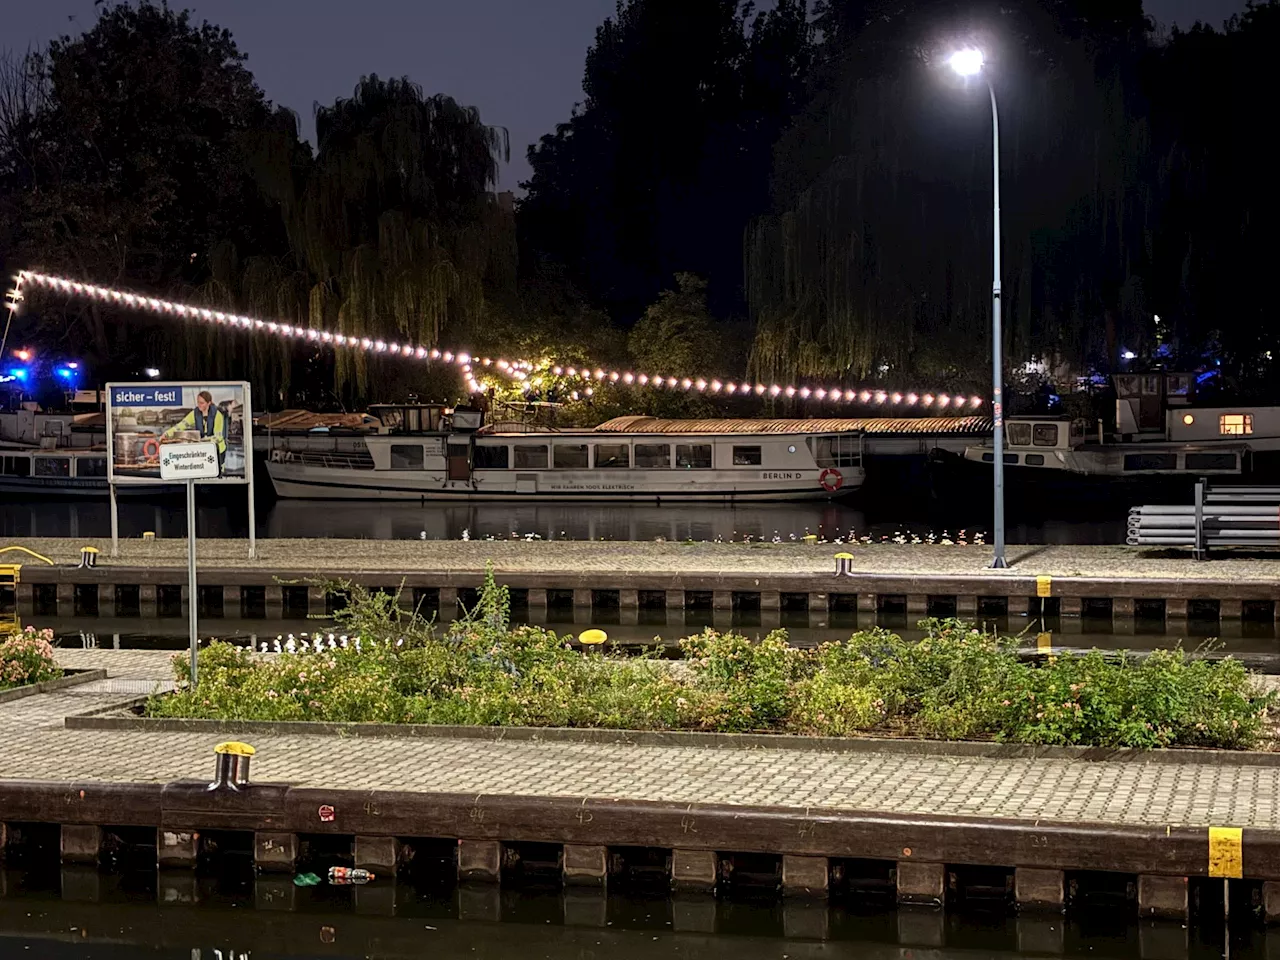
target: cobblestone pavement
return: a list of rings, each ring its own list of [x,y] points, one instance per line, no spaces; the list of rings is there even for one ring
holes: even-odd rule
[[[886,544],[846,546],[760,543],[749,544],[648,542],[510,541],[415,541],[405,540],[279,539],[259,540],[257,560],[247,560],[247,541],[206,539],[199,542],[198,555],[203,568],[312,570],[319,576],[361,572],[423,570],[474,571],[479,579],[489,561],[497,572],[544,572],[553,574],[628,573],[715,575],[727,572],[784,575],[820,574],[830,580],[835,550],[853,549],[856,572],[894,574],[966,574],[992,577],[1033,575],[1114,577],[1187,578],[1228,581],[1280,579],[1280,559],[1220,558],[1208,564],[1125,546],[1009,546],[1009,570],[990,570],[990,547]],[[99,565],[186,567],[186,540],[122,540],[120,558],[110,559],[110,540],[76,539],[28,539],[13,541],[63,564],[76,564],[82,544],[100,548]]]
[[[1280,829],[1280,767],[1046,760],[1007,760],[826,753],[756,749],[515,742],[441,738],[407,739],[256,735],[250,738],[259,751],[254,770],[260,777],[311,786],[337,783],[374,789],[638,799],[683,803],[702,802],[853,809],[865,811],[1167,825],[1225,825]],[[77,779],[119,781],[158,781],[206,775],[211,769],[212,734],[65,730],[63,717],[119,703],[121,696],[90,685],[0,705],[0,779]],[[105,666],[115,681],[154,681],[168,672],[166,652],[58,651],[66,666]]]

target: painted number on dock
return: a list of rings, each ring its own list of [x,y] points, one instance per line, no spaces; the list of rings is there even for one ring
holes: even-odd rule
[[[1209,827],[1209,847],[1208,870],[1210,877],[1239,878],[1243,877],[1242,866],[1242,828]]]

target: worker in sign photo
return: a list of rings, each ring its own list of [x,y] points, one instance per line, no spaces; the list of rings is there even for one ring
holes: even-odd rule
[[[229,429],[228,416],[214,404],[212,394],[207,390],[201,390],[197,395],[194,408],[180,421],[167,429],[162,435],[163,440],[172,440],[174,434],[187,431],[198,433],[200,440],[212,439],[217,444],[219,475],[221,475],[225,459]]]

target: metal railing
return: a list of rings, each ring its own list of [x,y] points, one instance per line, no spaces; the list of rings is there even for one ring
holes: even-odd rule
[[[1212,487],[1202,478],[1196,485],[1194,503],[1188,506],[1176,505],[1134,506],[1130,511],[1128,519],[1127,544],[1135,546],[1190,547],[1197,559],[1206,559],[1211,548],[1230,546],[1261,547],[1280,547],[1280,487],[1254,486],[1226,486]]]
[[[270,461],[280,463],[292,463],[308,466],[340,469],[371,470],[375,467],[372,457],[366,453],[331,452],[315,451],[288,451],[276,450],[271,453]]]

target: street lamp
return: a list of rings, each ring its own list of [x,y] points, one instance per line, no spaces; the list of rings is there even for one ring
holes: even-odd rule
[[[992,85],[984,73],[983,78],[989,90],[993,123],[993,258],[992,354],[994,439],[993,454],[994,497],[994,547],[993,568],[1006,568],[1005,544],[1002,374],[1000,231],[999,123],[996,99]],[[983,74],[984,56],[980,50],[969,48],[952,53],[947,62],[956,73],[964,78]]]

